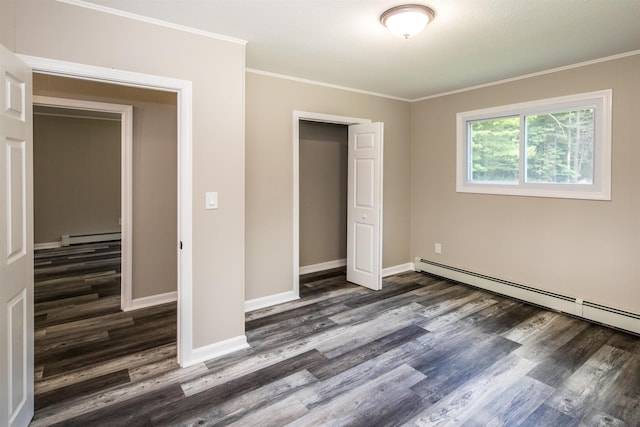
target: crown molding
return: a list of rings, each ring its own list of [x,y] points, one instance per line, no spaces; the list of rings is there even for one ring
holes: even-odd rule
[[[56,0],[58,2],[113,15],[151,24],[201,36],[213,39],[230,42],[242,45],[246,45],[248,41],[240,39],[206,31],[165,21],[136,14],[96,4],[82,0]]]
[[[512,82],[559,72],[596,64],[607,62],[632,56],[640,54],[640,50],[632,51],[596,59],[554,68],[501,80],[454,90],[437,94],[427,96],[410,100],[410,102],[417,102],[441,97],[474,90]]]
[[[261,70],[250,68],[245,68],[246,72],[277,78],[313,85],[326,87],[336,89],[373,96],[407,102],[411,102],[411,99],[404,98],[373,92],[353,88],[317,81],[295,77]]]

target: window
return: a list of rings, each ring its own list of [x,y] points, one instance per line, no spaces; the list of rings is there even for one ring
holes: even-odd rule
[[[611,90],[595,92],[542,100],[466,112],[457,114],[457,192],[566,198],[610,200]]]

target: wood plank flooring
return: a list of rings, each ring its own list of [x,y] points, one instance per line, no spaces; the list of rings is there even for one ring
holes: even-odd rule
[[[121,247],[119,242],[108,242],[37,251],[34,256],[34,314],[35,340],[34,344],[35,390],[35,411],[115,386],[127,384],[141,377],[176,368],[176,303],[125,313],[120,310],[120,277]]]
[[[46,344],[35,342],[40,349],[37,410],[32,426],[194,426],[198,425],[287,426],[640,426],[640,338],[625,333],[424,274],[408,272],[385,279],[382,291],[375,292],[347,283],[342,269],[301,276],[301,300],[246,313],[246,335],[252,348],[184,369],[175,368],[175,342],[148,341],[158,346],[141,351],[131,340],[122,345],[140,352],[130,358],[124,348],[101,351],[102,343],[119,330],[126,336],[139,320],[134,313],[120,313],[99,299],[109,297],[108,286],[89,291],[85,279],[108,282],[106,271],[79,271],[83,279],[74,282],[73,307],[95,301],[88,295],[98,294],[96,311],[104,312],[96,330],[89,333],[86,323],[78,326],[86,338],[71,335],[58,344],[41,326],[37,335],[50,340]],[[159,325],[157,330],[175,331],[175,306],[142,315]],[[42,317],[57,305],[37,297],[38,310],[39,322],[47,328],[67,328]],[[54,261],[48,273],[40,273],[43,279],[56,280]],[[77,310],[81,313],[75,322],[91,322],[86,310]],[[71,367],[67,380],[52,380]],[[94,352],[100,362],[91,366],[89,352]],[[116,322],[115,331],[105,325]],[[103,259],[96,251],[93,260]]]

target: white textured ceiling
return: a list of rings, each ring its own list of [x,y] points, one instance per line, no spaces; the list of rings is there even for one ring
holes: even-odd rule
[[[92,3],[247,41],[246,64],[248,68],[331,84],[406,99],[415,99],[640,49],[640,0],[430,0],[418,1],[436,10],[436,18],[422,33],[408,40],[394,37],[379,22],[379,16],[385,10],[404,2],[395,0],[87,0]]]

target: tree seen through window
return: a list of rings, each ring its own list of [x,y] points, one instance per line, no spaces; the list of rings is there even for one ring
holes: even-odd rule
[[[524,150],[525,183],[593,184],[594,122],[594,108],[524,116],[525,123]],[[519,179],[520,163],[520,116],[469,122],[469,130],[471,142],[470,163],[470,177],[472,181],[495,183],[517,183]]]
[[[536,183],[592,184],[593,178],[594,130],[594,108],[554,113],[549,113],[529,116],[525,117],[526,129],[526,181]]]

